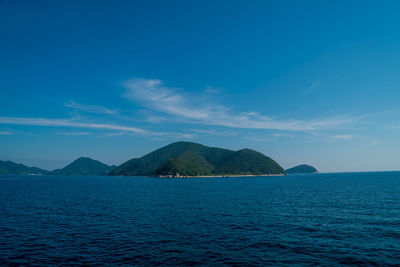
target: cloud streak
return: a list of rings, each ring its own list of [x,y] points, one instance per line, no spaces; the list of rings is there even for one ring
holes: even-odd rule
[[[87,132],[59,132],[55,134],[59,135],[74,136],[78,136],[91,135],[91,133]]]
[[[191,129],[190,131],[197,133],[208,135],[219,136],[233,136],[237,135],[237,133],[233,131],[230,130],[226,131],[218,131],[214,129],[209,130],[197,129]]]
[[[72,120],[66,119],[60,119],[38,118],[31,118],[9,117],[0,117],[0,124],[21,125],[47,126],[50,127],[62,127],[81,128],[94,129],[113,130],[124,131],[139,134],[150,134],[149,132],[143,129],[134,127],[124,126],[111,124],[91,123],[77,122]]]
[[[93,129],[104,130],[117,131],[114,133],[110,133],[103,136],[107,136],[136,135],[141,135],[151,137],[161,138],[188,139],[193,139],[197,136],[191,133],[177,132],[155,132],[135,127],[110,124],[78,122],[74,120],[70,119],[60,119],[38,118],[7,117],[0,117],[0,124],[13,125],[26,125],[33,126],[56,127],[66,127],[82,129]],[[91,135],[91,133],[82,131],[83,132],[61,132],[55,133],[58,135],[80,136],[81,135]],[[0,136],[2,134],[11,134],[11,132],[0,132]]]
[[[333,139],[342,140],[349,140],[355,138],[355,136],[353,135],[344,134],[342,135],[336,135],[332,136]]]
[[[63,106],[74,109],[79,110],[90,113],[102,114],[106,114],[110,115],[118,113],[116,110],[113,110],[105,107],[94,105],[86,105],[80,104],[74,101],[71,101]]]
[[[309,131],[330,128],[334,128],[347,123],[355,122],[358,118],[349,116],[341,116],[320,120],[279,120],[254,112],[243,112],[237,113],[233,112],[227,107],[220,105],[211,105],[192,96],[184,93],[182,89],[164,86],[161,80],[143,79],[133,79],[123,83],[127,91],[124,96],[131,101],[139,103],[153,110],[171,115],[178,119],[188,122],[217,126],[221,126],[233,128],[254,129],[266,129],[296,131]]]

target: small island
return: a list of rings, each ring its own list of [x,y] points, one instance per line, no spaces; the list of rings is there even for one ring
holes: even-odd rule
[[[318,170],[312,166],[304,164],[302,164],[285,170],[285,173],[290,174],[309,174],[318,173]]]
[[[116,166],[109,166],[99,161],[86,157],[81,157],[61,169],[57,169],[48,173],[50,175],[56,175],[77,176],[97,176],[106,175]]]

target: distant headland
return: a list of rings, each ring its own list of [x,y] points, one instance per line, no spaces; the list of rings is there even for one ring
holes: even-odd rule
[[[49,171],[35,167],[30,167],[10,161],[0,161],[0,175],[7,175],[11,174],[20,175],[45,175],[49,173]]]

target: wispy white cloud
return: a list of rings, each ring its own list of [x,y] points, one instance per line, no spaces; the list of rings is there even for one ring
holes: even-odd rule
[[[276,137],[280,137],[295,138],[296,136],[296,135],[284,133],[275,133],[273,134],[272,135],[272,136]]]
[[[90,135],[92,134],[88,132],[58,132],[55,134],[60,135],[75,136]]]
[[[0,117],[0,124],[21,125],[49,126],[50,127],[61,127],[84,128],[99,129],[112,130],[123,131],[140,134],[150,134],[149,132],[143,129],[134,127],[109,124],[94,123],[78,122],[73,120],[67,119],[60,119],[38,118],[32,118],[10,117]]]
[[[344,134],[342,135],[333,135],[332,137],[333,139],[344,140],[349,140],[355,138],[355,135]]]
[[[129,136],[130,134],[130,136],[134,135],[134,134],[130,132],[123,131],[121,132],[115,132],[103,134],[102,136],[111,137],[120,136],[127,135]]]
[[[203,108],[191,108],[187,106],[187,99],[180,93],[178,88],[164,87],[160,80],[134,79],[129,81],[125,82],[125,86],[128,90],[124,96],[130,100],[140,102],[149,105],[157,110],[171,114],[183,117],[195,119],[203,119],[209,117],[208,111]]]
[[[212,105],[193,96],[184,93],[182,89],[164,86],[160,80],[142,79],[133,79],[123,83],[127,91],[124,96],[128,99],[139,103],[151,109],[171,115],[178,119],[207,125],[222,126],[234,128],[255,129],[267,129],[297,131],[309,131],[327,128],[334,128],[344,124],[355,122],[359,118],[352,116],[345,115],[319,120],[280,120],[254,112],[245,112],[235,113],[225,106],[219,105]]]
[[[190,131],[201,134],[210,135],[212,135],[217,136],[215,135],[222,136],[233,136],[237,135],[237,132],[231,131],[232,130],[224,131],[218,131],[214,129],[209,130],[197,129],[190,129]]]
[[[87,129],[109,130],[114,132],[104,134],[104,136],[120,136],[124,135],[133,136],[138,134],[154,138],[164,139],[162,138],[187,139],[192,139],[196,138],[196,135],[192,133],[178,132],[158,132],[150,131],[143,129],[135,127],[110,124],[89,123],[85,122],[80,122],[70,119],[60,119],[38,118],[5,117],[0,117],[0,124],[15,125],[30,125],[34,126],[57,127],[65,127]],[[62,135],[91,135],[91,133],[83,131],[82,132],[59,132],[55,134]],[[9,132],[4,132],[5,134]]]
[[[185,139],[195,139],[196,137],[196,135],[187,133],[182,133],[175,135],[175,137]]]
[[[258,142],[262,142],[260,143],[266,142],[270,142],[273,140],[261,137],[251,136],[247,136],[243,138],[250,141]]]
[[[86,112],[100,114],[110,114],[108,115],[119,113],[115,110],[113,110],[105,107],[94,105],[86,105],[80,104],[76,102],[71,100],[70,102],[65,104],[64,106],[70,108],[83,111]]]
[[[8,131],[0,131],[0,135],[9,135],[14,134],[12,132]]]

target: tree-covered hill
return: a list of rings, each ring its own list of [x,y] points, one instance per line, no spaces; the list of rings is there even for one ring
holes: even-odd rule
[[[286,170],[284,171],[288,174],[305,174],[314,173],[318,173],[318,170],[312,166],[304,164],[302,164]]]
[[[51,175],[106,175],[116,166],[109,166],[99,161],[86,157],[81,157],[71,163],[63,168],[55,170],[49,173]]]
[[[274,160],[256,151],[248,149],[243,149],[233,153],[220,164],[217,167],[215,172],[222,174],[243,174],[241,175],[252,174],[260,175],[263,174],[276,174],[284,172],[283,168],[277,164]]]
[[[35,167],[29,167],[22,164],[18,164],[11,161],[0,161],[0,175],[11,174],[25,175],[30,174],[47,174],[48,172],[49,171],[45,170]]]
[[[178,174],[182,176],[215,175],[249,175],[272,174],[281,174],[285,172],[277,163],[270,158],[258,152],[249,149],[245,149],[238,151],[205,146],[200,144],[189,142],[176,142],[154,151],[140,158],[130,160],[115,168],[109,175],[134,176],[161,176],[168,175],[175,176]]]

